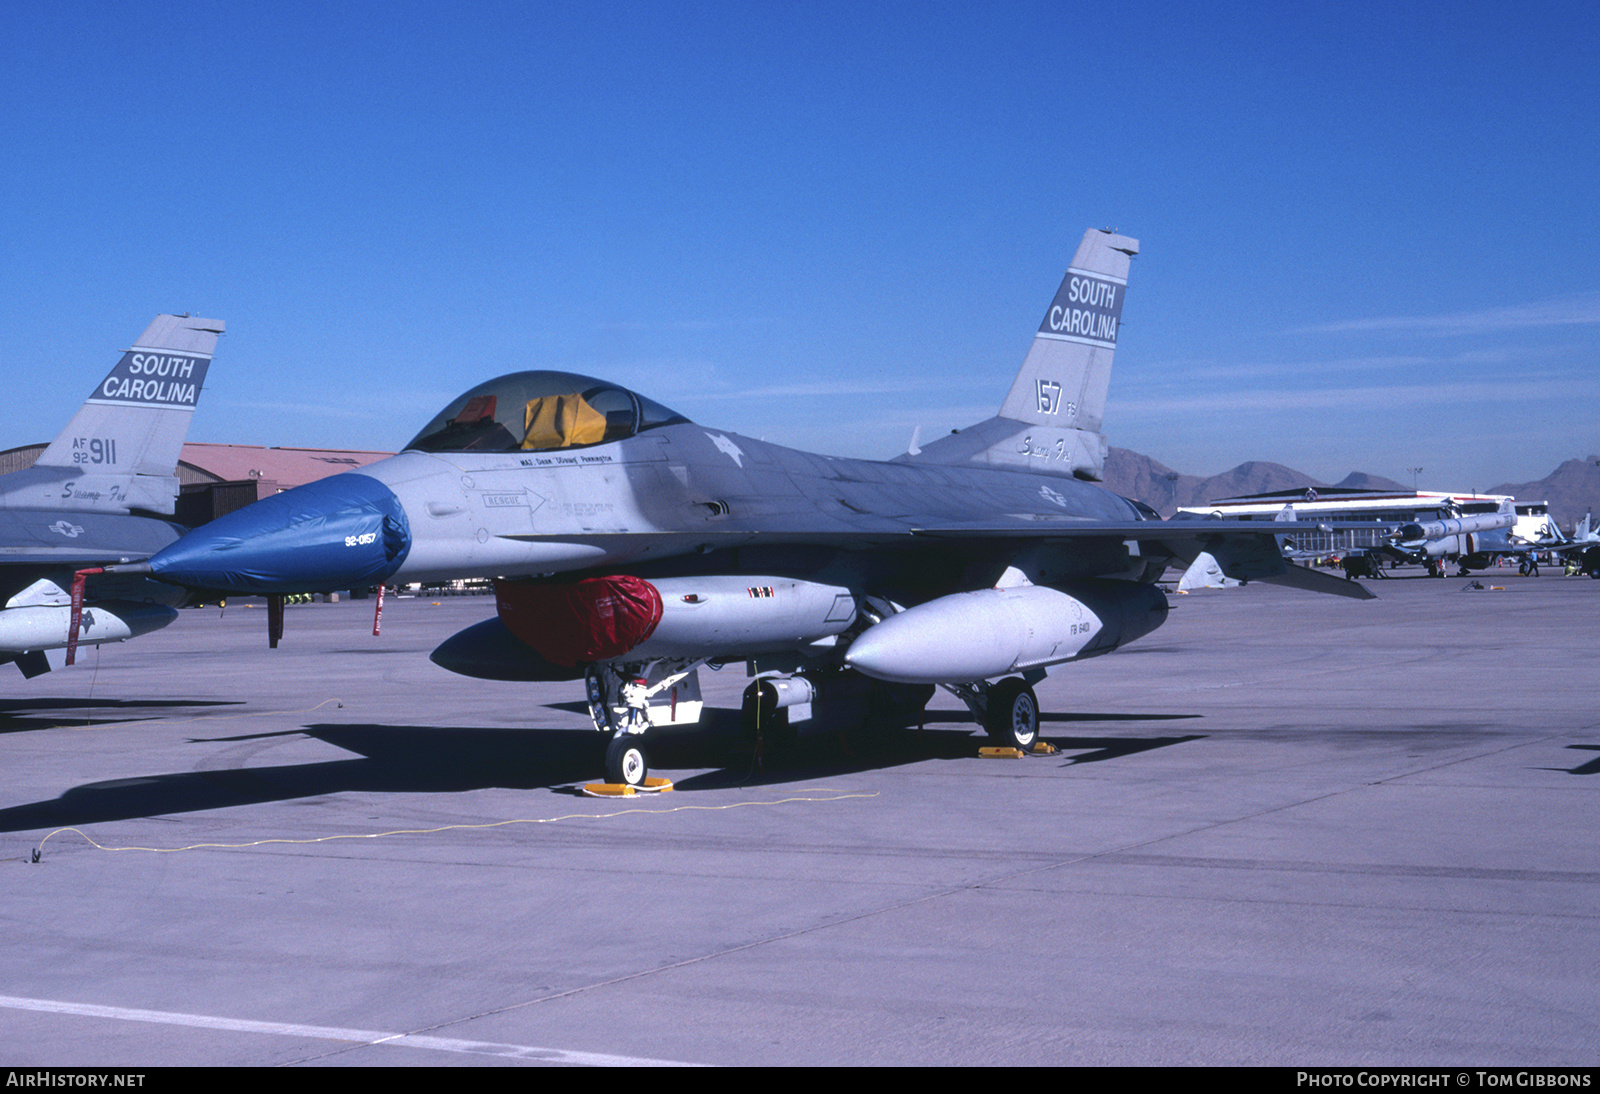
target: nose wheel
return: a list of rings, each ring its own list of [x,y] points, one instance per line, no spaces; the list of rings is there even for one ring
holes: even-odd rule
[[[590,666],[586,673],[586,692],[594,728],[608,736],[605,757],[606,785],[612,788],[609,793],[631,793],[636,790],[665,791],[673,789],[670,780],[651,776],[644,735],[658,726],[692,725],[699,720],[702,703],[696,672],[702,662],[674,661],[655,661],[635,663],[601,663]]]
[[[649,772],[648,758],[638,735],[623,733],[615,737],[608,743],[605,760],[607,783],[632,787],[638,787],[644,784]]]

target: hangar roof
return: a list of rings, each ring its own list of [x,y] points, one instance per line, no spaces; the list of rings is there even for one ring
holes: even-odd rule
[[[393,454],[389,452],[270,447],[189,442],[183,446],[178,474],[182,484],[253,479],[270,481],[285,489],[373,463]]]
[[[274,483],[276,489],[285,489],[376,462],[393,454],[386,452],[272,447],[188,442],[183,447],[177,472],[181,485],[256,479]],[[0,452],[0,474],[30,467],[47,446],[43,443],[24,446]]]

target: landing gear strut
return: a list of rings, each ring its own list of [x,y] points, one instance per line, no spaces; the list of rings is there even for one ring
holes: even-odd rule
[[[590,668],[585,677],[587,695],[592,720],[597,730],[614,734],[606,748],[605,763],[607,783],[633,787],[641,785],[648,774],[649,765],[642,739],[649,722],[647,689],[643,680],[632,677],[611,666],[598,665]]]
[[[591,719],[597,731],[610,735],[605,758],[606,782],[626,787],[670,788],[670,783],[648,779],[650,766],[643,735],[654,726],[691,724],[698,721],[702,704],[696,671],[700,662],[651,661],[620,664],[600,663],[590,666],[584,678]]]

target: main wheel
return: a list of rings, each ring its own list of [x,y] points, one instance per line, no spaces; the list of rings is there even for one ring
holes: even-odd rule
[[[639,786],[645,781],[649,771],[647,756],[636,734],[623,734],[613,738],[607,746],[605,762],[607,782],[627,786]]]
[[[1026,751],[1030,750],[1039,736],[1039,710],[1036,696],[1032,688],[1020,677],[1008,677],[994,684],[989,691],[985,729],[991,738],[1001,745],[1014,747]]]

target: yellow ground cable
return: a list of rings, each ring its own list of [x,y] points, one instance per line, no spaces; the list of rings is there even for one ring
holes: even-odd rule
[[[353,833],[303,839],[269,838],[233,844],[219,843],[202,843],[170,848],[133,846],[113,847],[102,845],[80,829],[71,827],[54,830],[41,839],[34,850],[34,862],[39,860],[45,842],[56,835],[69,832],[76,833],[95,848],[107,852],[140,851],[163,853],[203,849],[241,849],[268,844],[308,844],[351,839],[376,839],[391,836],[433,834],[454,830],[484,829],[523,824],[545,824],[563,821],[608,819],[634,814],[667,814],[688,811],[721,811],[754,806],[775,806],[799,802],[822,803],[877,797],[877,792],[838,793],[829,791],[830,797],[789,797],[771,801],[737,802],[720,805],[683,805],[662,809],[633,808],[600,814],[578,813],[546,818],[525,818],[475,824],[455,824],[423,829],[401,829],[375,833]]]

